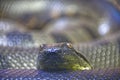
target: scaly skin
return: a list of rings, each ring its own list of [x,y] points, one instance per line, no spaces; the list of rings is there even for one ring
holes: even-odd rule
[[[93,44],[93,43],[88,45],[82,44],[84,45],[74,45],[79,47],[75,48],[79,50],[76,51],[80,51],[89,61],[93,68],[92,70],[83,70],[85,71],[77,70],[72,70],[68,71],[64,70],[60,71],[44,71],[43,69],[37,70],[36,69],[38,65],[37,64],[37,60],[40,49],[41,48],[29,48],[11,47],[5,47],[1,46],[0,52],[4,54],[1,54],[1,56],[3,56],[1,61],[3,61],[1,67],[2,65],[3,70],[0,71],[3,74],[0,74],[1,77],[3,77],[3,79],[26,79],[51,79],[55,80],[59,78],[60,80],[65,79],[71,79],[69,80],[77,79],[81,80],[94,79],[112,79],[119,80],[120,78],[119,73],[120,75],[120,68],[119,70],[120,65],[119,60],[120,62],[119,42],[118,44],[115,40],[115,43],[110,43],[109,41],[105,44],[101,44],[97,43]],[[64,56],[64,54],[62,53],[60,54]],[[51,60],[55,60],[53,57]],[[118,40],[117,38],[116,40]]]
[[[35,79],[39,79],[58,80],[56,79],[65,80],[63,79],[72,80],[82,80],[95,79],[100,80],[102,79],[107,80],[111,79],[115,80],[119,80],[120,78],[119,73],[120,75],[120,39],[119,35],[120,33],[114,34],[114,32],[115,32],[119,31],[120,19],[119,12],[111,5],[105,1],[103,0],[98,1],[94,0],[90,0],[92,1],[90,2],[87,0],[80,0],[81,2],[82,3],[77,3],[80,2],[76,0],[72,1],[72,0],[68,4],[68,0],[64,0],[59,2],[55,1],[52,2],[48,1],[43,1],[39,3],[46,4],[47,4],[47,6],[42,5],[44,8],[39,7],[38,9],[33,7],[29,7],[29,9],[25,6],[26,4],[31,5],[30,2],[23,1],[22,0],[18,2],[16,1],[2,1],[0,4],[0,15],[1,19],[0,24],[2,25],[0,29],[1,34],[0,37],[1,41],[0,42],[0,78],[4,80],[9,79],[27,79],[31,80]],[[63,67],[71,70],[65,71],[67,70],[59,71],[44,71],[44,68],[46,68],[46,65],[43,66],[43,69],[37,67],[41,65],[36,63],[40,61],[39,59],[38,61],[38,57],[44,56],[44,51],[43,50],[43,55],[40,55],[40,50],[41,52],[40,45],[43,44],[51,44],[56,45],[53,43],[59,43],[62,42],[72,42],[75,49],[75,54],[77,50],[77,56],[81,58],[86,62],[89,63],[92,68],[91,70],[72,70],[71,67],[67,67],[70,65],[59,64],[59,62],[57,65],[61,65],[63,69]],[[102,34],[98,31],[100,25],[105,26],[109,26],[110,30],[106,33]],[[97,41],[89,42],[90,41],[95,39],[99,39],[102,36],[106,37],[106,35],[110,35],[111,39],[110,38],[102,39]],[[64,21],[65,19],[65,24],[63,25],[58,25],[59,22]],[[72,54],[74,53],[70,53],[70,57],[68,58],[62,58],[68,60],[70,59]],[[61,6],[57,9],[56,8],[56,4]],[[66,53],[70,52],[69,51],[69,47],[65,49],[67,49]],[[30,1],[37,6],[36,2],[32,1]],[[65,55],[62,51],[61,55],[65,57]],[[50,62],[49,66],[54,68],[51,63]],[[62,30],[59,29],[61,26],[66,28],[60,29]],[[69,25],[65,25],[68,21]],[[31,10],[36,9],[35,12]],[[62,50],[63,46],[59,48]],[[53,57],[50,61],[55,59]],[[62,68],[58,66],[57,69]],[[64,19],[64,17],[65,16],[68,18]],[[75,8],[72,11],[71,8]],[[35,28],[35,31],[31,30]],[[37,31],[36,33],[36,29],[40,29]],[[85,44],[81,43],[85,41]],[[41,70],[36,70],[37,68]],[[24,6],[24,10],[23,8],[22,6]],[[61,10],[63,10],[63,14],[62,12]],[[57,48],[55,46],[55,48],[53,50]],[[111,37],[112,32],[113,34]]]

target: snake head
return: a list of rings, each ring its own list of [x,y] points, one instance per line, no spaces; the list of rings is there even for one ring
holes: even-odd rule
[[[49,44],[51,45],[45,44],[41,46],[37,61],[37,68],[41,70],[50,71],[54,71],[69,70],[87,70],[91,69],[91,67],[84,58],[83,58],[78,55],[76,54],[78,54],[72,46],[72,44],[68,43],[59,43],[55,44]]]

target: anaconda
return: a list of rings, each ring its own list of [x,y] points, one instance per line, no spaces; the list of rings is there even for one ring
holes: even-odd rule
[[[14,79],[29,80],[39,79],[42,80],[59,80],[57,79],[64,80],[64,79],[71,80],[86,80],[93,79],[102,80],[100,79],[107,80],[111,79],[116,80],[120,79],[119,73],[120,75],[120,26],[119,28],[120,21],[120,17],[119,10],[113,5],[109,1],[101,0],[100,1],[96,0],[73,0],[75,1],[69,0],[59,0],[61,1],[55,0],[51,1],[47,0],[43,1],[39,0],[32,1],[22,0],[18,1],[14,0],[10,1],[5,0],[0,2],[0,14],[1,18],[0,23],[0,78],[3,80],[9,79],[8,80]]]

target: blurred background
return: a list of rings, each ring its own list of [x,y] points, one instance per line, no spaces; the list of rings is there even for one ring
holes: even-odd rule
[[[26,45],[30,46],[32,45],[39,46],[39,44],[47,43],[51,43],[68,42],[74,43],[85,42],[83,43],[89,42],[95,40],[97,40],[115,33],[119,32],[120,28],[119,26],[120,24],[120,15],[119,11],[120,9],[120,5],[119,7],[120,1],[118,0],[69,0],[51,0],[53,1],[47,0],[18,0],[11,0],[13,1],[7,0],[1,0],[0,3],[0,44],[5,45],[13,46],[16,45]]]

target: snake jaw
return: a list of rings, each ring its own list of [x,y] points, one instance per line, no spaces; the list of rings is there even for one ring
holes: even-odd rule
[[[72,44],[68,43],[57,43],[59,44],[49,45],[45,45],[47,44],[42,45],[41,50],[40,48],[40,52],[38,56],[37,64],[37,68],[41,70],[50,71],[55,71],[70,70],[90,70],[91,68],[91,66],[83,59],[85,58],[83,58],[79,56],[78,56],[76,52],[72,46]]]

